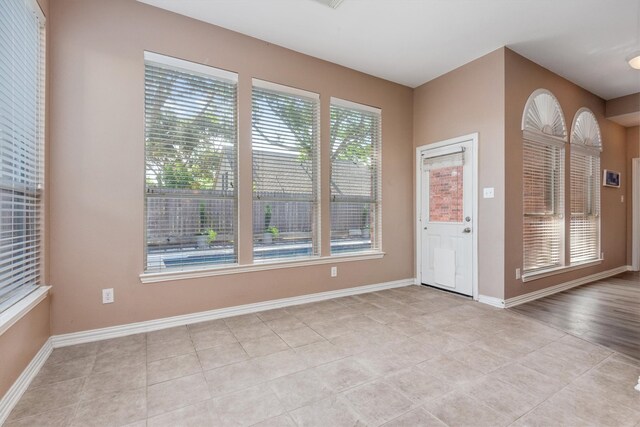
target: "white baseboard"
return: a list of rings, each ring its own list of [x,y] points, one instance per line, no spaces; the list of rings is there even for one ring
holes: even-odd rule
[[[114,338],[141,333],[159,330],[189,324],[252,313],[290,306],[314,302],[341,297],[413,285],[417,282],[413,278],[401,280],[324,292],[237,306],[177,316],[91,330],[52,336],[51,340],[54,348],[62,347]]]
[[[34,357],[29,364],[0,401],[0,426],[4,423],[15,406],[23,395],[50,355],[53,349],[52,341],[50,337]]]
[[[630,267],[625,265],[620,267],[586,276],[536,291],[504,300],[504,307],[508,308],[528,302],[563,291],[588,283],[607,278],[628,271]]]
[[[505,301],[502,299],[494,297],[482,295],[478,295],[478,302],[493,306],[499,308],[505,308]]]
[[[158,330],[193,323],[246,314],[278,308],[320,301],[335,298],[372,292],[406,286],[415,285],[417,281],[413,278],[408,279],[318,293],[214,310],[160,319],[74,333],[53,336],[49,338],[5,395],[0,399],[0,426],[5,422],[11,412],[46,361],[54,348],[62,347]]]

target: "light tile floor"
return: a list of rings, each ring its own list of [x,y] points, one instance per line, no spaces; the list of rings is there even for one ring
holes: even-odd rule
[[[207,426],[351,426],[374,425],[399,426],[640,426],[640,393],[633,388],[640,374],[640,362],[577,338],[526,317],[424,287],[412,286],[201,323],[106,341],[56,349],[11,414],[6,426]]]

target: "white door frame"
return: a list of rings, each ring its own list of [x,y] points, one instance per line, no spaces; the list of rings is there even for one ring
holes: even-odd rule
[[[632,253],[631,266],[634,271],[640,271],[640,158],[636,158],[632,160],[632,180],[631,184],[632,198]]]
[[[416,255],[415,263],[416,267],[417,283],[420,286],[422,275],[421,269],[422,259],[421,249],[422,245],[422,226],[421,217],[422,195],[422,181],[421,177],[422,163],[422,154],[429,150],[439,148],[464,142],[472,142],[473,151],[471,160],[472,174],[472,238],[472,299],[478,300],[478,205],[478,133],[470,134],[446,140],[419,146],[416,149],[416,212],[415,217]]]

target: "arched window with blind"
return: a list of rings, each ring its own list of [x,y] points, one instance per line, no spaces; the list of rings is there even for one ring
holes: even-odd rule
[[[570,206],[571,210],[570,225],[570,260],[571,264],[593,261],[599,259],[600,247],[600,154],[602,146],[600,129],[595,115],[588,108],[582,108],[577,112],[573,122],[570,143]]]
[[[522,120],[523,142],[523,273],[526,274],[559,267],[564,265],[564,183],[565,145],[567,141],[567,132],[563,113],[558,101],[552,93],[544,89],[538,89],[532,93],[526,104]]]

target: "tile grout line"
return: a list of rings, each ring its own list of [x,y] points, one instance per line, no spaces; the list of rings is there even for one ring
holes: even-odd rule
[[[566,336],[570,336],[611,353],[610,354],[569,381],[562,387],[545,398],[529,410],[514,420],[516,422],[573,385],[576,381],[588,375],[612,359],[616,354],[626,358],[625,355],[609,348],[581,337],[540,321],[517,312],[510,312],[510,314],[515,314],[528,321],[532,321],[543,326],[551,328],[563,333],[563,335],[553,339],[548,343],[537,349],[520,356],[509,363],[501,366],[502,367],[517,363],[528,354],[545,348],[560,341]],[[237,390],[225,393],[216,397],[212,397],[209,387],[209,383],[204,374],[209,370],[205,371],[199,354],[196,348],[194,339],[188,326],[192,324],[187,324],[185,327],[189,336],[189,341],[197,358],[200,369],[200,373],[204,378],[207,386],[208,398],[201,402],[208,402],[231,394],[238,393],[249,388],[267,384],[267,389],[274,393],[283,410],[282,414],[286,414],[293,422],[297,424],[291,415],[291,412],[301,408],[318,402],[332,395],[326,396],[320,399],[310,401],[299,407],[291,410],[286,409],[282,404],[282,400],[278,397],[269,382],[308,370],[312,371],[319,367],[362,354],[368,351],[375,346],[368,346],[363,350],[359,350],[352,354],[347,354],[335,360],[331,360],[314,366],[308,366],[305,359],[306,367],[300,371],[294,372],[269,380],[265,380],[257,384]],[[418,363],[392,370],[383,374],[375,374],[371,371],[369,371],[373,376],[365,382],[346,388],[338,392],[329,387],[333,392],[332,396],[339,396],[364,385],[381,381],[386,383],[396,392],[411,402],[410,408],[395,417],[385,422],[392,421],[410,412],[421,408],[432,416],[446,424],[425,407],[426,403],[425,401],[416,402],[402,391],[391,384],[386,382],[385,378],[392,373],[416,367],[423,361]],[[148,346],[147,334],[143,332],[144,338],[144,350],[145,381],[146,413],[146,420],[149,420],[148,411],[148,392],[149,388],[148,377],[149,373],[148,368],[149,363],[147,350]],[[77,417],[82,402],[82,397],[87,386],[88,379],[97,362],[97,353],[93,363],[92,368],[88,375],[83,376],[83,382],[78,401],[74,404],[73,413],[70,419],[73,422]],[[277,336],[284,341],[287,346],[287,350],[281,351],[293,351],[297,356],[301,357],[296,348],[290,345],[275,331],[263,320],[258,316],[261,324],[265,325]],[[492,412],[500,413],[489,405],[476,399],[457,386],[452,390],[448,392],[451,393],[457,390],[476,401],[482,406],[491,409]],[[291,315],[307,327],[321,336],[324,340],[311,343],[305,345],[309,345],[321,342],[325,342],[334,345],[331,341],[319,333],[303,320],[292,314]],[[357,316],[363,316],[368,318],[382,326],[388,327],[388,324],[380,322],[368,316],[367,312],[357,313]],[[195,405],[193,404],[188,404],[157,415],[157,416],[169,413],[178,409]],[[402,336],[399,340],[406,340],[416,342],[412,336]],[[266,357],[277,352],[257,357],[251,357],[247,354],[249,362],[250,361],[260,357]],[[243,362],[241,361],[232,363],[211,369],[213,370]],[[176,355],[167,357],[158,360],[165,360],[184,355]],[[457,307],[450,307],[436,312],[445,312]],[[629,366],[633,366],[624,359],[619,362]],[[376,302],[364,301],[362,302],[376,306]],[[488,376],[501,367],[498,367],[492,371],[483,375]],[[208,412],[212,417],[216,414],[211,414],[210,406],[208,406]],[[229,328],[230,333],[237,339],[235,333]],[[385,310],[391,310],[383,306],[378,308]],[[366,330],[354,329],[354,331],[366,332]],[[473,342],[469,343],[465,343],[465,346],[473,345]],[[577,347],[573,347],[578,351],[583,350]],[[487,350],[490,354],[499,355]],[[246,352],[242,346],[242,343],[238,342],[244,351]],[[409,305],[405,301],[400,303]],[[387,298],[391,301],[396,301],[391,298]],[[404,335],[397,331],[393,330],[397,333]],[[589,353],[585,349],[584,353]],[[107,373],[115,370],[114,368]],[[324,310],[318,310],[319,313]],[[385,338],[385,341],[389,338]],[[432,358],[426,360],[434,359]]]
[[[527,415],[552,398],[568,388],[577,380],[585,376],[589,373],[594,370],[601,365],[606,361],[613,356],[614,352],[599,362],[576,377],[569,382],[563,387],[549,396],[533,408],[514,421],[514,423]],[[579,418],[586,422],[590,422],[588,419],[584,419],[579,415],[575,415]],[[610,349],[606,349],[610,351]]]

